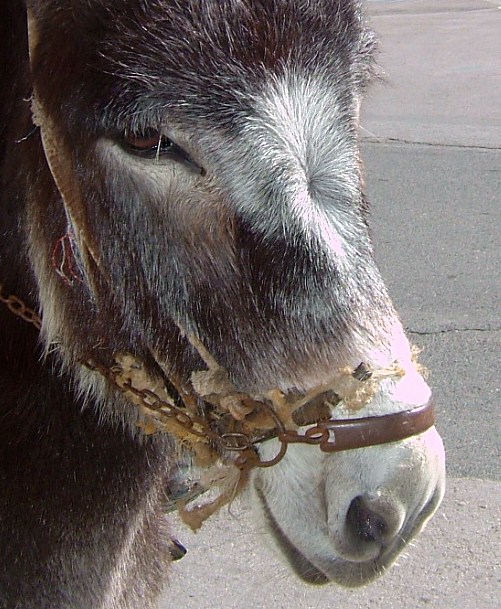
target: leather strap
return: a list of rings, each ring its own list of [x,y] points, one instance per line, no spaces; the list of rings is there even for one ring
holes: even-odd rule
[[[431,399],[427,404],[408,410],[384,415],[353,419],[332,420],[320,422],[300,436],[293,432],[286,431],[278,436],[279,440],[286,443],[302,443],[319,445],[320,449],[325,452],[336,452],[378,445],[402,440],[424,432],[435,424],[435,413],[434,404]]]

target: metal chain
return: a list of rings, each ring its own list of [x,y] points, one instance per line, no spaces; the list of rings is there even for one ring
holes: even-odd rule
[[[133,386],[130,380],[124,382],[119,380],[122,373],[122,369],[116,365],[109,367],[88,360],[84,364],[89,370],[98,372],[113,384],[118,389],[136,399],[146,411],[150,412],[154,415],[158,415],[162,418],[172,419],[190,433],[201,438],[208,437],[212,432],[208,427],[207,423],[203,418],[187,413],[186,410],[175,405],[174,400],[168,401],[160,397],[157,393],[150,389],[139,389]]]
[[[42,320],[38,313],[33,309],[25,305],[25,304],[21,299],[16,296],[11,294],[5,296],[4,291],[3,284],[0,282],[0,302],[4,303],[11,312],[15,315],[34,326],[37,330],[41,330]]]
[[[238,467],[245,468],[251,466],[268,467],[278,462],[285,455],[286,449],[283,443],[276,457],[272,460],[264,462],[260,460],[255,446],[256,442],[277,436],[269,432],[257,438],[252,438],[247,434],[240,431],[215,431],[212,426],[229,426],[229,421],[234,422],[233,418],[229,415],[221,416],[211,411],[204,417],[189,413],[186,409],[176,406],[173,399],[168,402],[150,389],[139,389],[133,386],[131,382],[120,382],[119,377],[122,371],[118,365],[108,367],[90,360],[82,363],[88,369],[99,373],[103,376],[122,392],[140,402],[141,406],[152,415],[156,421],[163,420],[174,421],[188,436],[193,436],[203,443],[214,447],[215,456],[227,452],[236,452],[240,455],[235,459],[235,463]],[[0,282],[0,302],[4,303],[13,314],[40,330],[42,323],[40,315],[33,309],[29,307],[17,296],[11,294],[5,295],[3,284]],[[285,431],[281,422],[269,406],[262,404],[278,425],[278,430]]]
[[[243,470],[252,467],[269,467],[279,462],[286,453],[288,442],[299,442],[302,436],[291,430],[286,430],[282,422],[269,405],[259,402],[259,407],[265,410],[277,427],[255,437],[241,431],[221,431],[216,428],[228,429],[240,425],[230,414],[220,414],[211,409],[207,409],[205,416],[196,415],[175,405],[174,400],[167,401],[150,389],[137,389],[130,380],[124,381],[120,378],[123,371],[118,364],[108,367],[89,360],[83,364],[92,371],[98,372],[122,392],[136,401],[159,423],[172,431],[169,421],[174,422],[182,428],[185,434],[181,440],[190,442],[190,436],[195,436],[191,443],[194,448],[198,441],[214,449],[214,459],[224,457],[225,452],[240,454],[231,461]],[[276,456],[268,461],[261,460],[256,447],[256,443],[272,438],[279,438],[281,445]],[[310,444],[312,440],[304,440]]]

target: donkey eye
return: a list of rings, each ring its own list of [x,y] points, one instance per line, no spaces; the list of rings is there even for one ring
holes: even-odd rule
[[[136,135],[132,133],[125,134],[123,138],[123,142],[128,151],[149,158],[154,158],[172,149],[175,145],[169,138],[157,132],[154,132],[143,135]]]
[[[169,158],[180,163],[202,175],[206,175],[205,169],[198,165],[185,150],[166,136],[156,131],[149,133],[137,135],[133,133],[127,133],[122,136],[121,141],[122,145],[127,152],[132,155],[147,159],[152,159]]]

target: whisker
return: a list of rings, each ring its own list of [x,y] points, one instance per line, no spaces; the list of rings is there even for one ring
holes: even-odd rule
[[[367,129],[361,124],[359,124],[359,128],[362,132],[363,131],[373,138],[374,138],[378,141],[382,141],[382,138],[378,137],[378,136]]]

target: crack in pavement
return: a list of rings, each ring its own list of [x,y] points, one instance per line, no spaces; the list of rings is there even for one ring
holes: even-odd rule
[[[473,150],[496,151],[501,151],[501,146],[474,145],[454,143],[445,143],[421,141],[412,140],[400,138],[371,136],[362,136],[360,140],[364,143],[389,145],[394,144],[413,145],[440,148],[452,148]],[[366,128],[361,127],[361,128],[367,132]]]
[[[448,328],[436,330],[414,330],[407,328],[407,333],[422,336],[444,334],[448,333],[475,332],[501,332],[501,327],[488,328],[468,327],[464,327],[462,328]]]

